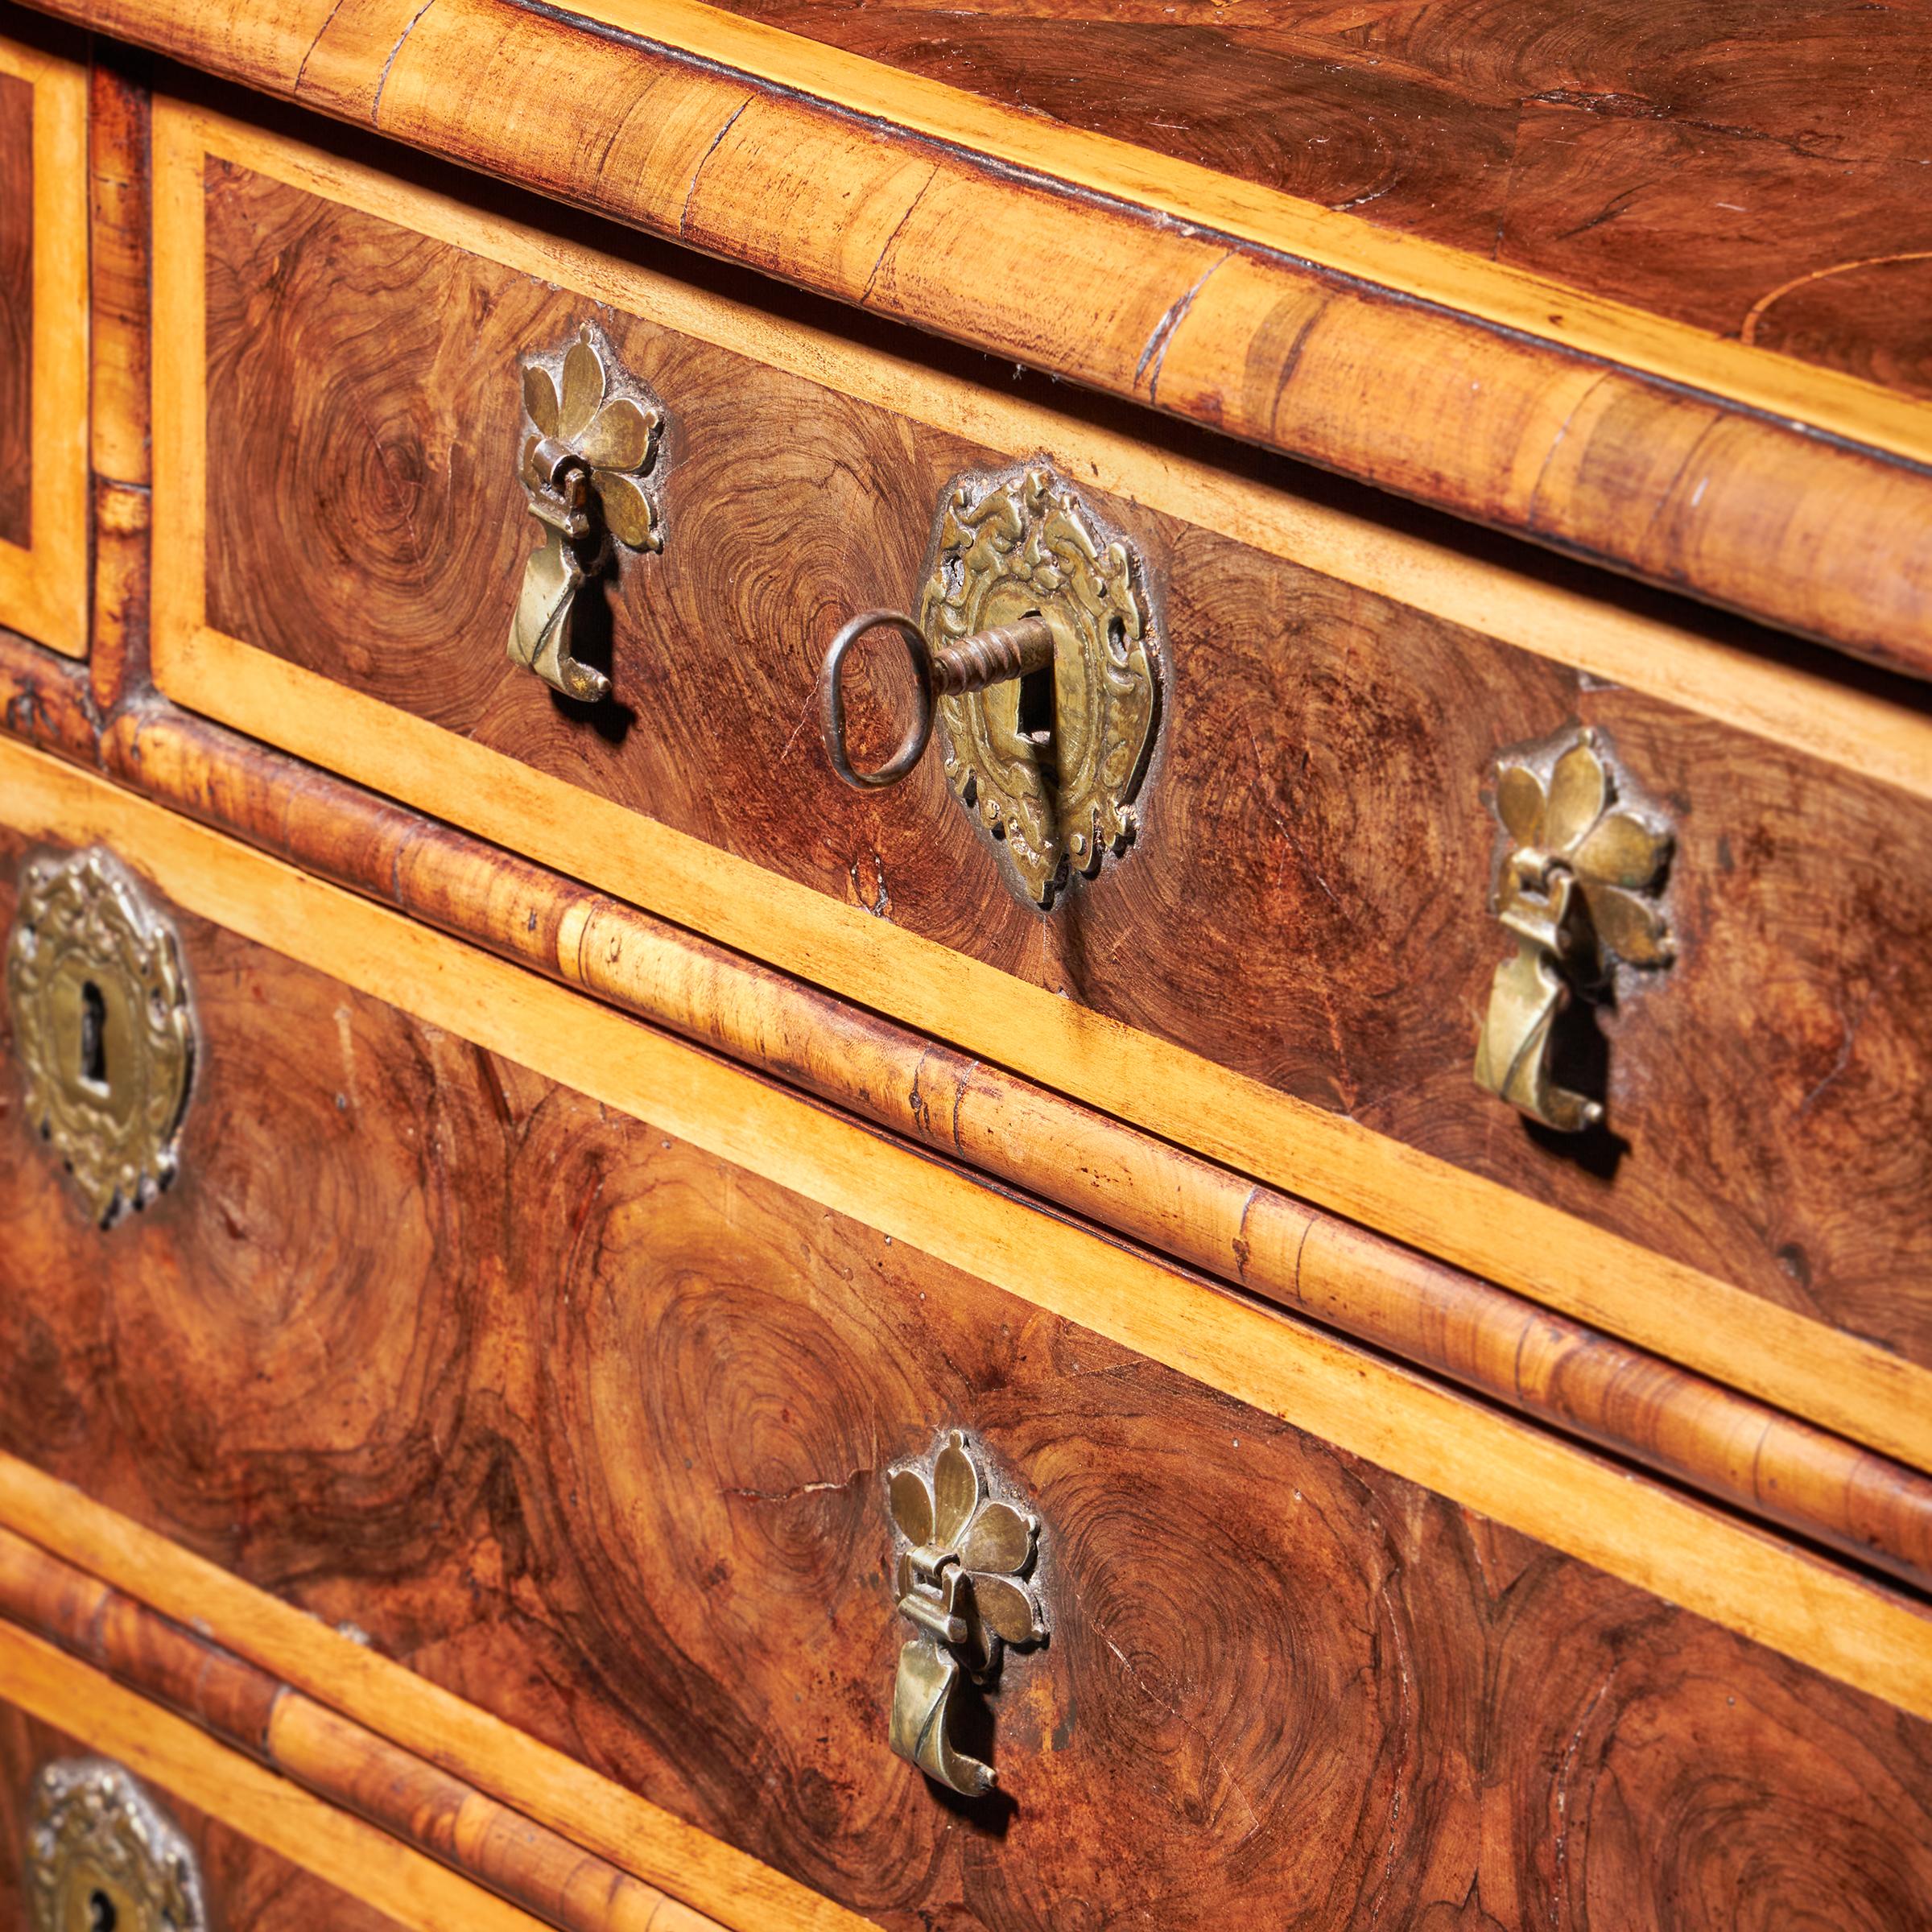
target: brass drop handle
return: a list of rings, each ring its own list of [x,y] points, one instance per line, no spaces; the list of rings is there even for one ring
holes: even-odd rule
[[[941,1785],[968,1798],[984,1796],[998,1784],[993,1766],[960,1750],[953,1742],[953,1717],[976,1687],[990,1686],[1000,1674],[1004,1647],[1031,1648],[1047,1638],[1045,1606],[1035,1570],[1042,1525],[1038,1516],[991,1493],[984,1463],[961,1431],[949,1430],[927,1469],[902,1466],[889,1475],[888,1506],[893,1524],[906,1546],[898,1553],[894,1589],[898,1611],[914,1628],[899,1653],[889,1723],[890,1748]]]
[[[935,699],[981,691],[995,684],[1051,668],[1055,656],[1054,631],[1043,618],[1030,613],[1012,623],[979,631],[952,645],[934,650],[914,619],[903,613],[877,609],[861,613],[840,629],[827,652],[823,674],[823,727],[828,755],[836,774],[848,784],[863,790],[891,786],[908,777],[931,742]],[[869,771],[859,771],[849,762],[842,668],[847,654],[861,638],[875,629],[893,629],[903,641],[917,680],[917,709],[914,723],[897,751],[886,764]]]
[[[662,413],[637,383],[609,365],[587,328],[564,355],[557,371],[534,361],[522,372],[524,409],[532,431],[523,442],[519,474],[543,539],[527,559],[506,648],[508,656],[564,695],[584,703],[601,700],[610,692],[609,676],[573,655],[571,638],[579,592],[613,558],[616,545],[635,551],[659,550],[663,539],[653,473],[663,421]]]
[[[1596,731],[1584,728],[1499,762],[1495,808],[1505,834],[1497,861],[1493,914],[1515,943],[1511,956],[1496,968],[1475,1060],[1476,1083],[1543,1127],[1564,1133],[1585,1133],[1604,1123],[1604,1099],[1561,1085],[1556,1076],[1557,1030],[1566,1013],[1614,986],[1620,968],[1660,972],[1672,963],[1675,947],[1662,898],[1672,850],[1672,831],[1655,813],[1629,802],[1629,786]]]

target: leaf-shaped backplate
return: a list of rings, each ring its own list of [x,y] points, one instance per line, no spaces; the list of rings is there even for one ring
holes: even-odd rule
[[[526,412],[543,436],[554,438],[559,434],[559,403],[556,387],[547,369],[533,364],[523,371],[523,394]]]
[[[1627,811],[1616,811],[1606,815],[1587,835],[1575,855],[1575,869],[1583,880],[1639,891],[1649,887],[1657,880],[1673,843],[1668,833],[1653,830]]]
[[[586,462],[597,469],[635,471],[642,468],[649,457],[658,422],[657,415],[627,397],[618,397],[606,403],[597,413],[576,447]]]
[[[1007,1577],[975,1575],[970,1579],[978,1614],[987,1628],[1009,1643],[1025,1645],[1046,1634],[1035,1596],[1030,1588]]]
[[[1667,920],[1658,909],[1637,897],[1617,887],[1595,885],[1586,880],[1582,885],[1597,941],[1602,948],[1631,966],[1653,967],[1668,964],[1673,956]]]
[[[935,1521],[934,1501],[923,1477],[914,1469],[903,1468],[892,1472],[889,1482],[889,1502],[893,1521],[901,1534],[917,1547],[931,1542]]]
[[[605,378],[602,360],[588,339],[580,337],[568,350],[564,361],[562,395],[556,434],[572,444],[588,429],[604,399]]]
[[[943,1548],[956,1548],[980,1500],[978,1472],[973,1461],[966,1451],[963,1437],[956,1430],[935,1459],[934,1477],[935,1515],[933,1541]]]
[[[1608,774],[1587,735],[1563,753],[1554,767],[1543,832],[1542,844],[1554,852],[1567,852],[1590,830],[1608,803]]]
[[[1542,784],[1534,772],[1524,765],[1504,766],[1498,778],[1496,806],[1498,815],[1513,841],[1520,848],[1536,848],[1542,843],[1546,800]]]
[[[632,549],[658,549],[660,540],[653,507],[645,491],[633,477],[612,469],[593,469],[591,480],[602,504],[608,527],[618,540]]]
[[[968,1571],[1013,1575],[1024,1568],[1032,1553],[1034,1525],[1032,1520],[1004,1501],[989,1501],[980,1508],[968,1525],[960,1551],[961,1564]]]

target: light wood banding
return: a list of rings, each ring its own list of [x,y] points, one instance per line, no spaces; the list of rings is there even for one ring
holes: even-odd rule
[[[29,348],[27,423],[31,444],[29,530],[26,543],[0,539],[0,622],[69,656],[85,655],[88,643],[89,472],[88,75],[83,48],[68,35],[27,18],[20,27],[32,41],[0,35],[0,73],[26,85],[31,98],[32,188],[29,204],[9,207],[5,220],[31,221],[31,287],[19,291]]]
[[[213,833],[18,744],[0,743],[0,794],[14,827],[29,837],[108,844],[181,906],[595,1099],[607,1103],[1133,1351],[1722,1624],[1909,1710],[1932,1715],[1932,1624],[1894,1597],[1400,1368],[1030,1208],[639,1024]],[[43,1530],[15,1515],[14,1526],[45,1543]]]
[[[442,0],[431,8],[289,0],[246,11],[162,0],[60,0],[101,27],[671,238],[1314,460],[1921,673],[1932,665],[1918,617],[1932,570],[1919,459],[1889,448],[1932,410],[1870,385],[1654,319],[1210,175],[1175,192],[1176,168],[1117,143],[1040,124],[940,88],[950,136],[919,132],[931,85],[695,5],[650,11],[645,39],[627,10],[618,28],[488,0]],[[952,143],[990,114],[985,153]],[[801,76],[819,78],[836,107],[798,93]],[[1049,247],[1062,271],[1030,272]],[[762,69],[789,62],[782,87]]]
[[[0,1615],[206,1729],[222,1742],[328,1803],[355,1814],[561,1932],[720,1932],[716,1922],[565,1841],[227,1651],[7,1530],[0,1528]]]

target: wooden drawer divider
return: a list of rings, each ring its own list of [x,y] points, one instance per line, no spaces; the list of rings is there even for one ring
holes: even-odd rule
[[[184,1717],[269,1769],[283,1774],[330,1804],[353,1812],[563,1932],[720,1932],[719,1924],[345,1717],[245,1660],[6,1530],[0,1527],[0,1614]]]
[[[301,866],[604,1001],[1052,1206],[1343,1332],[1913,1584],[1932,1591],[1932,1479],[1742,1393],[1206,1160],[1063,1096],[807,986],[671,923],[195,719],[160,710],[127,713],[106,734],[101,749],[109,767],[166,803]]]
[[[76,763],[100,766],[162,802],[324,877],[617,1006],[1048,1203],[1356,1338],[1907,1582],[1932,1591],[1932,1478],[1608,1333],[1351,1224],[984,1061],[979,1061],[469,836],[164,705],[126,709],[103,732],[78,672],[0,635],[0,715],[8,730]]]

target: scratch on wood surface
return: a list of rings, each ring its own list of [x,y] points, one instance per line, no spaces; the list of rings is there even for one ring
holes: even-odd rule
[[[700,176],[731,128],[757,97],[749,92],[720,126],[692,171],[679,211],[678,230],[680,239],[684,236],[689,207],[694,196]]]
[[[869,300],[878,275],[886,258],[926,195],[938,172],[937,166],[929,167],[925,177],[890,233],[876,258],[859,299],[861,304]]]
[[[1165,312],[1150,335],[1137,365],[1134,378],[1137,387],[1144,374],[1147,377],[1147,395],[1150,403],[1157,399],[1158,380],[1170,341],[1207,282],[1235,251],[1229,250],[1224,251],[1199,277],[1194,284]]]
[[[295,95],[299,96],[309,60],[320,42],[327,34],[345,0],[333,0],[327,16],[305,50],[299,66],[291,91]]]
[[[423,0],[393,45],[383,64],[371,105],[370,115],[372,126],[379,126],[379,113],[381,101],[393,67],[403,46],[418,23],[435,3],[435,0]]]

